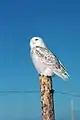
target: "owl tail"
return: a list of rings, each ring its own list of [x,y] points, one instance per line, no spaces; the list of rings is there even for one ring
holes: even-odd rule
[[[64,80],[68,80],[69,76],[69,75],[65,69],[61,64],[60,67],[61,68],[55,68],[53,72],[55,73],[53,74],[55,74]]]

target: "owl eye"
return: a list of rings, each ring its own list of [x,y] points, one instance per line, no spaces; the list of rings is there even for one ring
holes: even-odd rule
[[[39,40],[37,39],[36,37],[35,41]]]

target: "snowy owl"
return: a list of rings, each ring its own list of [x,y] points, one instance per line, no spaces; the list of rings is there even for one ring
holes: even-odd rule
[[[65,80],[69,77],[69,76],[65,68],[60,61],[61,60],[58,60],[56,56],[49,50],[43,41],[42,38],[38,37],[33,37],[32,39],[31,37],[30,44],[30,49],[31,47],[30,53],[33,63],[39,74],[43,76],[43,75],[46,76],[51,76],[56,75],[60,77]]]

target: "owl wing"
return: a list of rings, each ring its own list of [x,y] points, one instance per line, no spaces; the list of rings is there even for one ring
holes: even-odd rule
[[[56,55],[52,53],[49,49],[37,46],[35,50],[35,53],[38,58],[39,61],[40,59],[40,62],[44,63],[46,65],[53,67],[53,72],[57,75],[63,79],[69,78],[67,77],[69,76],[65,68],[60,61],[60,60],[57,59]]]
[[[47,65],[54,66],[59,64],[59,61],[55,55],[55,54],[52,53],[49,49],[37,46],[35,50],[35,53],[40,61]]]

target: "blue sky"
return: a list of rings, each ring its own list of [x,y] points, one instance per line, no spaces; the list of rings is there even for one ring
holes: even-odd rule
[[[0,1],[0,91],[14,90],[18,90],[22,91],[27,90],[39,90],[39,85],[38,74],[33,65],[30,56],[29,52],[30,50],[29,43],[30,39],[34,36],[38,36],[42,37],[47,45],[50,49],[50,50],[54,52],[66,67],[70,75],[70,80],[67,82],[65,82],[58,77],[53,78],[53,86],[56,91],[62,91],[64,92],[80,94],[80,81],[79,83],[80,75],[80,41],[80,3],[77,1],[55,1],[49,0],[51,1],[41,0],[42,1],[36,0],[13,0],[15,1],[9,0],[2,0],[4,1]],[[32,120],[36,120],[40,118],[41,114],[40,97],[40,93],[34,93],[32,94],[1,94],[0,97],[0,119],[3,120],[23,120],[27,119]],[[79,111],[80,109],[80,101],[78,98],[74,98],[70,96],[61,95],[56,93],[54,97],[56,118],[57,120],[64,119],[68,116],[68,119],[70,119],[70,102],[73,98],[75,107],[75,111]],[[77,113],[79,112],[75,112],[78,117]]]

